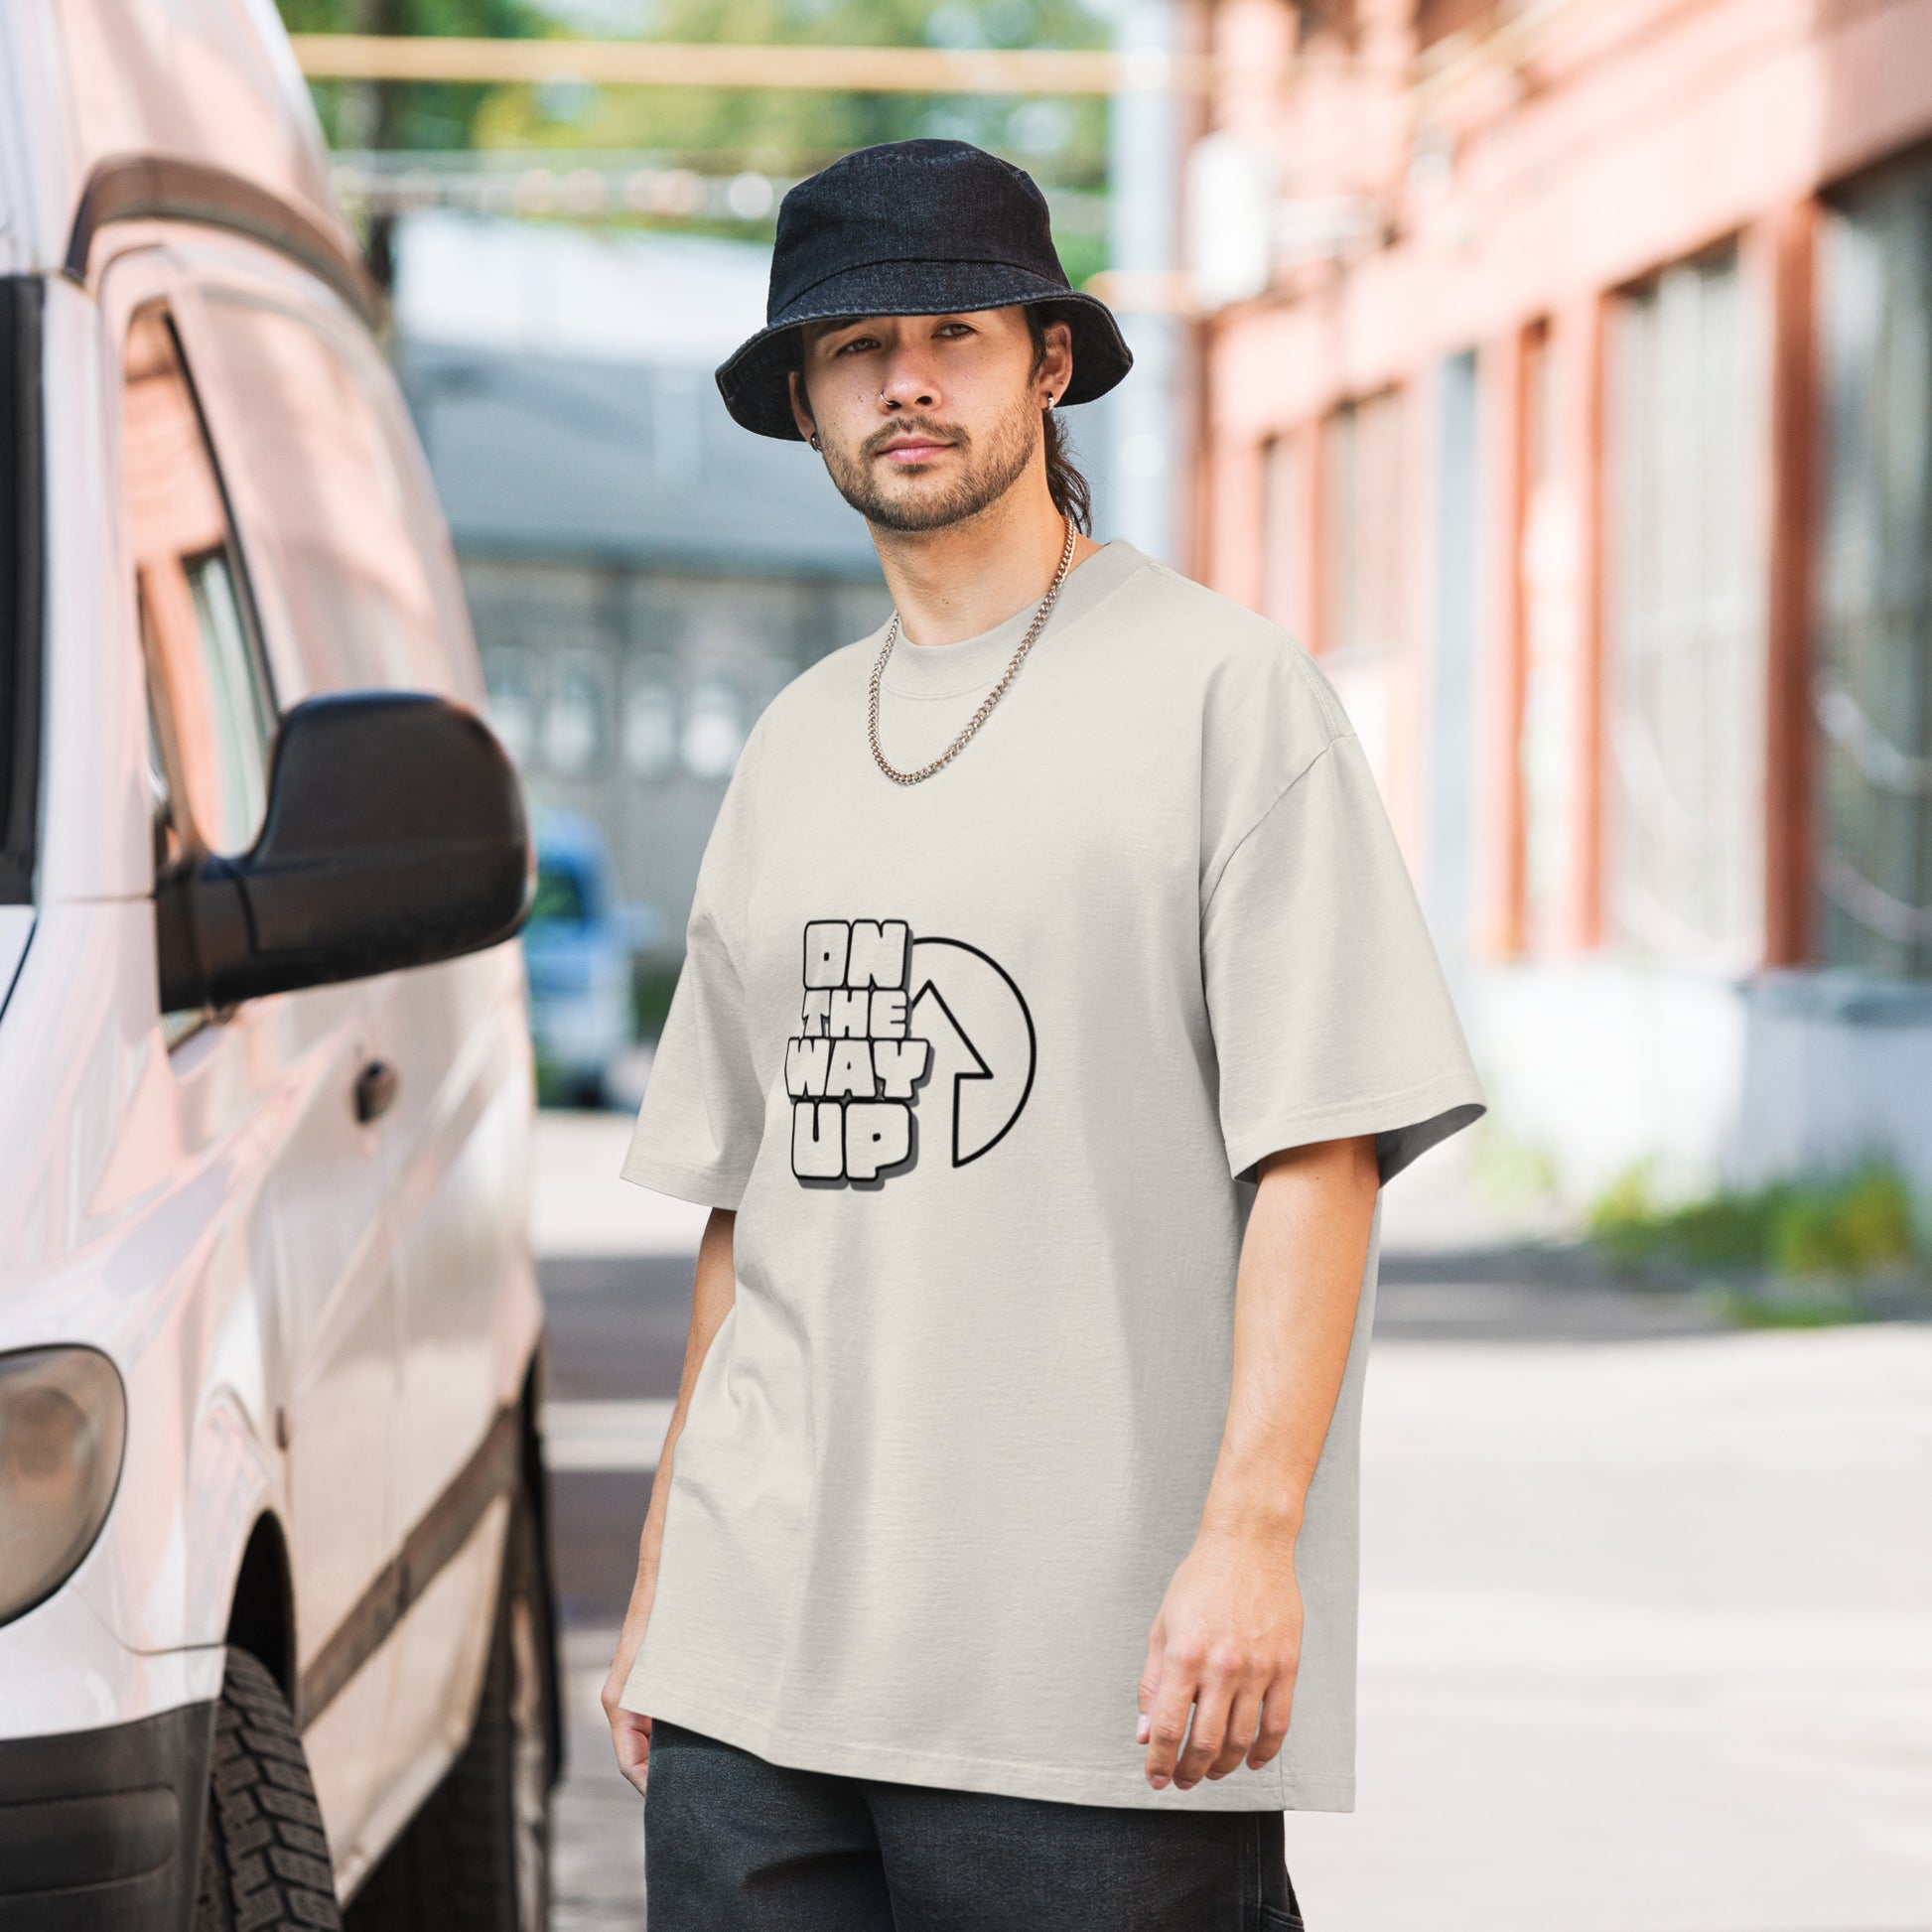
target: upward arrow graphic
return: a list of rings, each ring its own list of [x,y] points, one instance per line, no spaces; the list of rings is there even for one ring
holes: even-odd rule
[[[950,1113],[953,1167],[961,1167],[986,1154],[1001,1142],[1024,1109],[1033,1086],[1037,1045],[1031,1016],[1013,978],[988,954],[967,942],[943,937],[921,937],[911,947],[906,983],[914,991],[908,1017],[914,1032],[931,1041],[933,1050],[927,1076],[935,1102],[943,1101]]]
[[[962,1117],[962,1083],[967,1080],[990,1080],[994,1075],[959,1023],[932,978],[922,982],[909,1010],[910,1033],[930,1040],[932,1049],[926,1073],[919,1084],[947,1097],[951,1129],[952,1166],[961,1166],[981,1152],[990,1141],[969,1149]]]

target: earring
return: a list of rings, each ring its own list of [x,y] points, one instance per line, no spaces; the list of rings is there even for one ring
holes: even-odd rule
[[[818,433],[814,430],[810,435],[809,440],[810,447],[815,451],[820,451],[822,447]]]
[[[1052,392],[1047,392],[1044,405],[1045,409],[1050,411],[1054,404],[1055,398]]]

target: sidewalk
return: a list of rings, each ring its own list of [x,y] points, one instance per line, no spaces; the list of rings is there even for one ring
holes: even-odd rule
[[[1296,1884],[1314,1932],[1932,1932],[1932,1324],[1887,1323],[1792,1332],[1726,1333],[1686,1303],[1587,1279],[1544,1280],[1495,1215],[1431,1166],[1430,1156],[1389,1190],[1376,1347],[1365,1389],[1358,1799],[1354,1814],[1291,1814],[1287,1841]],[[557,1932],[642,1927],[640,1810],[616,1773],[595,1702],[613,1632],[587,1627],[570,1638],[574,1756],[559,1823]],[[539,1224],[568,1256],[675,1255],[703,1217],[613,1179],[629,1120],[619,1116],[546,1117],[539,1144]]]
[[[1315,1927],[1374,1932],[1927,1932],[1932,1909],[1932,1327],[1873,1326],[1592,1344],[1379,1342],[1365,1388],[1359,1806],[1354,1816],[1290,1818],[1290,1862]]]

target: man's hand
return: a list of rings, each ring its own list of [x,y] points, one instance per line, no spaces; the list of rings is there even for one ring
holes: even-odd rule
[[[622,1709],[620,1702],[647,1622],[654,1586],[654,1574],[646,1578],[641,1568],[620,1635],[614,1660],[601,1693],[601,1703],[611,1727],[615,1752],[621,1774],[641,1793],[645,1790],[652,1719]]]
[[[1352,1338],[1379,1182],[1375,1136],[1366,1134],[1278,1150],[1257,1163],[1257,1189],[1244,1238],[1235,1291],[1232,1378],[1226,1426],[1194,1546],[1176,1571],[1153,1624],[1139,1695],[1149,1784],[1185,1790],[1241,1766],[1264,1767],[1283,1747],[1301,1650],[1305,1612],[1293,1559],[1307,1495],[1332,1417]]]
[[[1303,1615],[1291,1534],[1205,1528],[1173,1577],[1151,1630],[1147,1662],[1140,1681],[1138,1741],[1149,1744],[1144,1770],[1153,1788],[1190,1789],[1204,1777],[1217,1780],[1244,1763],[1258,1769],[1273,1760],[1284,1741],[1300,1655]]]

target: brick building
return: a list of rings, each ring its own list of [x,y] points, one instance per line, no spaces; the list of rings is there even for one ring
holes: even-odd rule
[[[1551,1153],[1568,1187],[1587,1192],[1646,1155],[1691,1183],[1822,1167],[1882,1147],[1932,1186],[1932,0],[1209,0],[1196,25],[1218,74],[1190,172],[1201,358],[1190,545],[1197,574],[1275,616],[1322,657],[1381,774],[1506,1131]]]

